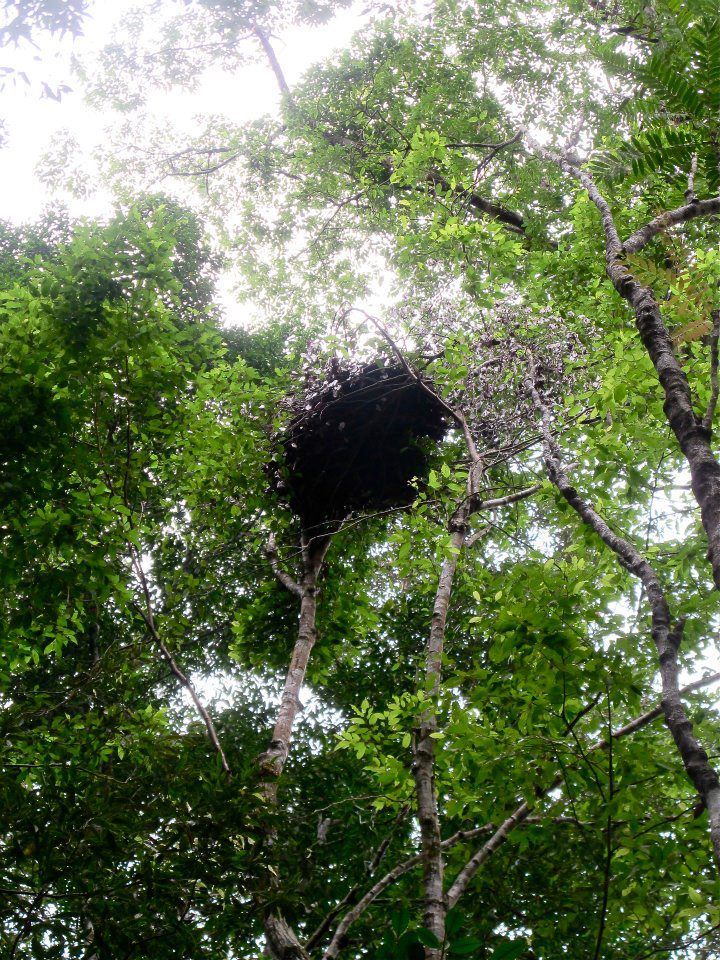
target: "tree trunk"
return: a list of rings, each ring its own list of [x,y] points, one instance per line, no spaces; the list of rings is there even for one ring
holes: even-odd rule
[[[297,638],[286,677],[279,710],[270,743],[266,751],[258,757],[262,791],[271,812],[276,808],[278,783],[288,757],[290,742],[297,714],[301,706],[300,695],[310,656],[316,637],[317,580],[330,540],[327,536],[310,538],[304,532],[302,536],[303,575],[300,585],[301,603]],[[267,950],[275,960],[307,960],[308,956],[291,927],[278,911],[270,910],[264,917]],[[276,888],[279,883],[278,873],[269,871],[269,887]],[[272,851],[276,841],[275,831],[271,828],[268,833],[268,850]]]
[[[444,893],[444,866],[437,798],[434,777],[434,741],[432,734],[438,729],[435,709],[429,709],[423,714],[417,734],[414,769],[422,852],[424,899],[424,926],[434,934],[440,944],[444,943],[447,906]],[[437,696],[441,682],[442,656],[448,611],[457,564],[466,538],[472,498],[468,497],[456,511],[450,524],[450,550],[443,562],[437,588],[427,649],[426,672],[426,690],[432,696]],[[443,954],[443,947],[427,947],[426,960],[440,960]]]

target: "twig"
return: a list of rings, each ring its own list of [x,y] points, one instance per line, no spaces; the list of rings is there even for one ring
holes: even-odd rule
[[[448,142],[446,146],[452,148],[485,149],[489,149],[494,151],[498,151],[516,143],[522,138],[522,130],[511,138],[505,141],[497,143],[485,142]]]
[[[476,445],[471,434],[465,417],[445,401],[408,362],[404,355],[385,327],[378,319],[359,308],[352,308],[348,312],[359,312],[373,324],[387,342],[409,376],[413,378],[424,391],[433,398],[460,427],[463,432],[471,459],[474,463],[480,460]]]

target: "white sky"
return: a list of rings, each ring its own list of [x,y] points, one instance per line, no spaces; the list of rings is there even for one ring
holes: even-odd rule
[[[35,219],[55,199],[36,175],[36,166],[63,129],[74,135],[84,152],[103,142],[103,132],[112,118],[90,108],[84,101],[80,83],[71,75],[70,56],[91,56],[110,40],[114,24],[128,11],[140,5],[134,0],[93,0],[82,37],[62,40],[40,33],[36,50],[26,43],[18,49],[3,49],[2,61],[28,74],[30,85],[18,80],[8,82],[0,95],[0,116],[5,120],[9,142],[0,152],[0,219],[22,222]],[[189,128],[195,116],[224,114],[238,124],[277,110],[279,97],[276,80],[265,61],[228,74],[218,68],[205,74],[198,90],[190,94],[179,90],[152,95],[147,110],[153,120],[163,120],[176,128]],[[340,12],[332,22],[324,27],[294,28],[273,41],[276,51],[291,87],[311,64],[331,56],[333,50],[346,46],[352,34],[363,25],[358,5]],[[74,198],[67,203],[73,215],[99,216],[110,212],[113,198],[100,188],[81,201]],[[40,81],[66,82],[74,88],[58,102],[41,97]]]

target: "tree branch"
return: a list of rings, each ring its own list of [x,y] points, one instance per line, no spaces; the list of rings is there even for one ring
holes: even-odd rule
[[[428,640],[426,646],[425,690],[433,699],[438,695],[442,677],[442,659],[447,619],[457,565],[468,535],[469,518],[479,505],[478,487],[484,464],[478,453],[470,428],[463,413],[450,406],[410,364],[382,323],[376,318],[362,311],[382,335],[405,370],[452,418],[462,429],[471,461],[467,479],[466,496],[456,507],[448,524],[450,543],[442,564],[435,596]],[[445,937],[445,917],[447,909],[444,893],[444,864],[442,852],[440,821],[434,775],[435,734],[437,730],[436,710],[431,707],[422,712],[416,733],[415,758],[412,771],[415,781],[422,851],[424,898],[424,926],[443,944]],[[426,947],[426,960],[440,960],[442,948]]]
[[[213,722],[207,710],[198,696],[190,680],[180,668],[158,632],[154,616],[149,586],[136,549],[133,544],[129,544],[133,566],[140,582],[145,602],[146,609],[140,612],[150,635],[155,642],[173,674],[187,691],[191,698],[197,711],[205,725],[209,739],[220,759],[223,770],[226,774],[230,774],[230,768],[216,732]]]
[[[301,604],[297,640],[294,648],[281,697],[281,702],[271,741],[266,751],[258,759],[265,793],[271,805],[276,799],[277,781],[281,775],[289,752],[289,744],[300,702],[299,697],[310,656],[316,637],[317,579],[325,554],[330,543],[330,536],[308,538],[304,532],[302,538],[302,550],[304,570],[300,591]],[[288,586],[292,593],[296,592]]]
[[[322,960],[336,960],[343,944],[343,940],[350,927],[382,892],[390,886],[406,873],[423,862],[423,853],[413,856],[397,865],[373,885],[359,902],[345,915],[335,931],[331,942],[323,955]],[[447,839],[441,842],[441,847],[444,851],[461,842],[474,839],[494,829],[492,824],[487,824],[477,828],[457,832]]]
[[[542,489],[542,483],[538,483],[524,489],[509,494],[503,497],[489,500],[480,501],[477,507],[477,511],[490,510],[509,505],[520,501],[530,497]]]
[[[285,571],[280,566],[276,542],[272,532],[269,536],[264,552],[271,565],[273,572],[280,583],[292,594],[302,599],[303,592],[302,587]]]
[[[442,176],[434,172],[429,172],[424,179],[433,192],[439,190],[454,197],[464,199],[474,209],[485,215],[502,223],[512,232],[525,236],[524,219],[522,214],[508,209],[502,205],[485,199],[474,191],[467,190],[460,186],[454,187]]]
[[[499,849],[513,830],[521,824],[531,820],[529,815],[532,808],[523,801],[493,834],[491,838],[473,855],[457,876],[447,895],[448,908],[452,908],[458,901],[472,878],[482,864]],[[632,734],[647,726],[663,714],[664,708],[662,703],[622,726],[611,733],[612,741],[616,741]],[[710,675],[685,686],[679,692],[683,697],[692,692],[720,681],[720,672]],[[539,801],[563,783],[563,775],[559,774],[547,786],[534,788]],[[587,754],[607,750],[611,744],[607,738],[595,742],[587,751]]]
[[[292,95],[281,66],[268,36],[265,32],[257,23],[253,23],[251,27],[253,33],[260,43],[274,74],[282,95],[288,99],[288,101],[292,101]]]
[[[720,309],[712,312],[713,324],[713,328],[710,337],[711,371],[711,395],[709,399],[707,408],[702,422],[705,429],[710,433],[712,432],[713,422],[715,412],[720,392],[720,386],[718,378],[718,346],[720,338]]]
[[[710,815],[710,831],[716,858],[720,864],[720,782],[706,752],[694,736],[692,723],[686,714],[681,699],[679,685],[679,669],[677,655],[681,640],[684,620],[672,627],[669,607],[655,570],[633,545],[613,532],[592,506],[584,500],[570,482],[563,466],[560,448],[551,430],[550,411],[537,389],[534,361],[530,358],[526,386],[541,417],[543,436],[543,454],[549,477],[566,501],[617,557],[621,565],[641,581],[650,605],[652,637],[658,653],[663,695],[663,709],[667,725],[673,737],[689,778],[704,801]]]
[[[694,200],[674,210],[663,213],[633,233],[622,245],[626,254],[635,254],[642,250],[656,235],[682,223],[704,216],[711,216],[720,213],[720,196],[700,201]]]
[[[720,212],[720,197],[687,205],[662,215],[631,236],[624,246],[621,242],[609,204],[599,191],[591,176],[567,158],[547,150],[528,137],[528,143],[541,156],[558,165],[582,184],[599,213],[605,239],[606,272],[617,292],[632,308],[640,337],[653,364],[665,396],[664,413],[690,468],[693,494],[699,506],[702,523],[708,538],[708,554],[716,587],[720,590],[720,465],[711,448],[709,435],[701,419],[695,412],[688,380],[675,354],[671,337],[664,322],[658,302],[652,290],[638,281],[628,267],[625,254],[638,251],[655,234],[673,225],[699,216]]]
[[[342,899],[327,915],[307,940],[305,944],[306,950],[310,950],[319,943],[330,926],[342,909],[352,902],[359,889],[359,884],[354,884]],[[371,860],[367,865],[367,872],[369,876],[373,875],[382,861],[395,833],[396,828],[408,815],[410,808],[409,804],[405,804],[398,812],[391,830],[378,846]]]

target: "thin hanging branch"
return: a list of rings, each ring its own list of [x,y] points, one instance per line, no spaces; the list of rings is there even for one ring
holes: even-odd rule
[[[594,953],[593,960],[600,960],[607,921],[613,850],[613,825],[612,814],[608,811],[605,835],[605,860],[603,874],[603,886],[600,918]],[[612,723],[612,717],[609,690],[607,699],[608,707],[608,786],[609,790],[608,803],[612,803],[615,792]]]
[[[149,586],[140,558],[134,545],[130,544],[131,560],[142,589],[145,603],[145,609],[140,611],[149,633],[163,656],[173,674],[187,691],[197,711],[205,725],[210,742],[220,758],[222,767],[226,774],[230,774],[230,768],[216,732],[213,721],[186,674],[181,670],[172,654],[162,639],[157,629]]]

